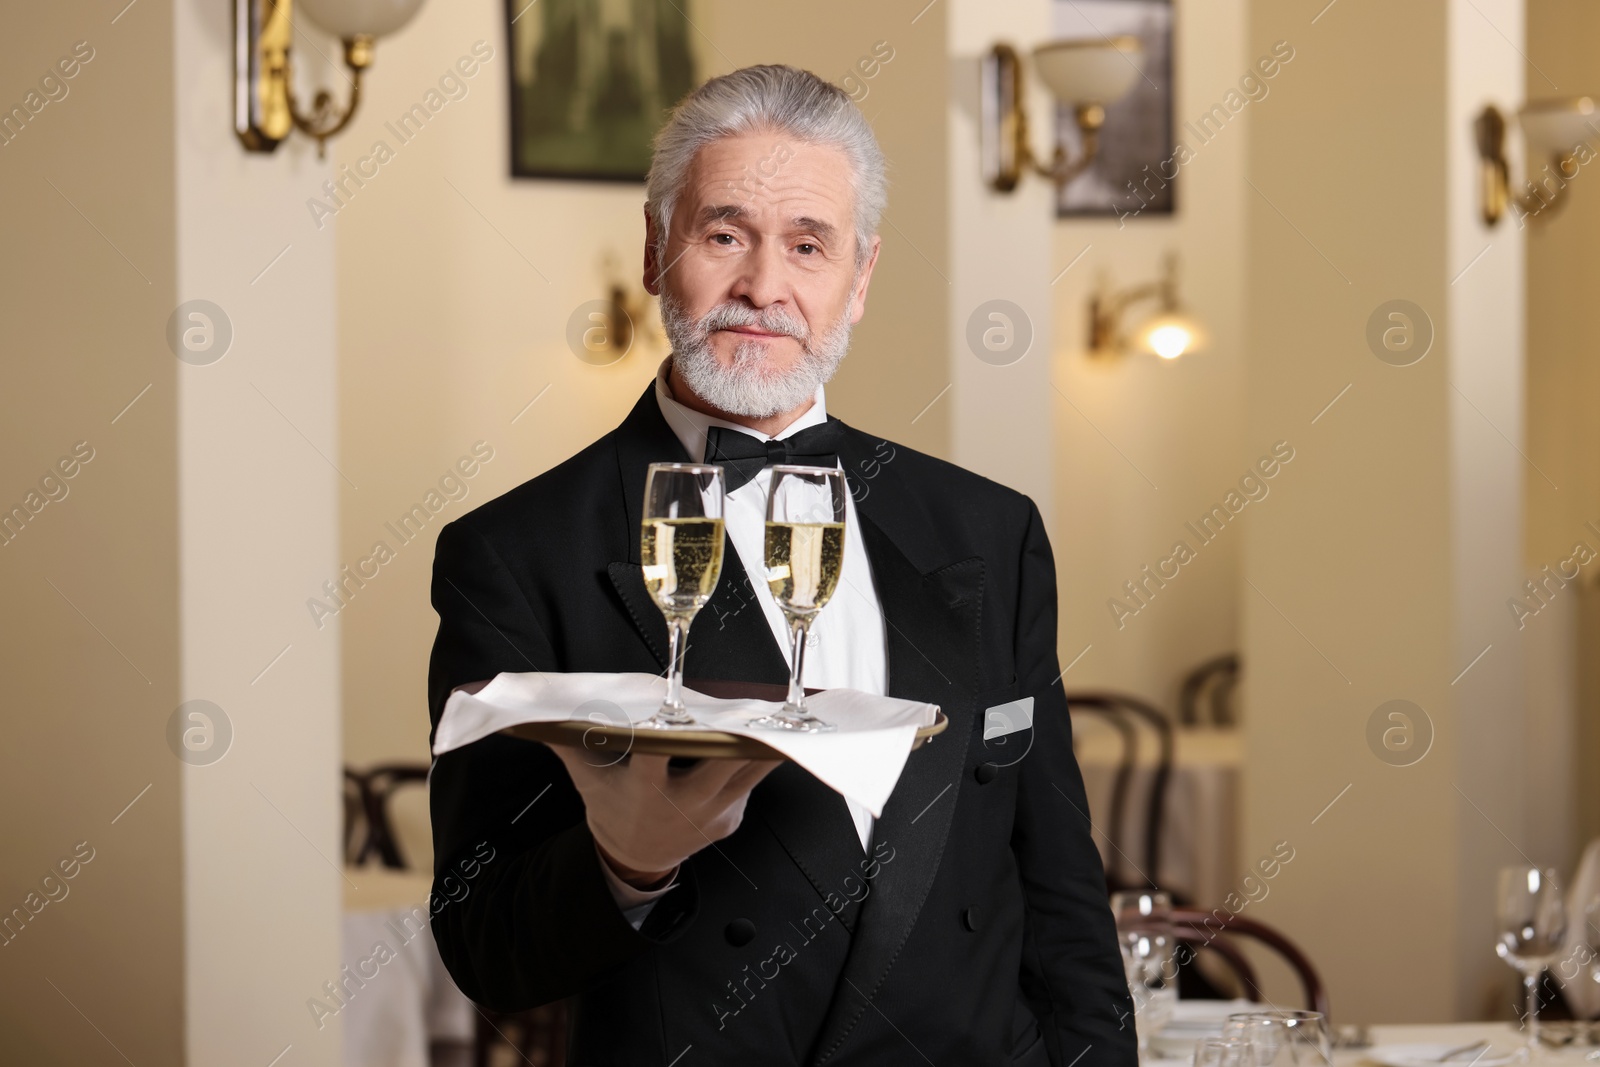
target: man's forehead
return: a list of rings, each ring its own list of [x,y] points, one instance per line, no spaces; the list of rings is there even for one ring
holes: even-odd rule
[[[693,221],[704,225],[720,221],[807,222],[842,225],[851,209],[853,196],[848,159],[839,148],[790,142],[777,135],[745,135],[713,141],[698,152],[684,189]]]

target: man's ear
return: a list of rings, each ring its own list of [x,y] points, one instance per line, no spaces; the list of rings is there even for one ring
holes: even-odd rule
[[[656,230],[654,220],[647,205],[644,210],[646,225],[643,262],[643,284],[646,291],[653,296],[660,295],[660,266],[656,252]]]
[[[867,293],[873,271],[881,246],[881,237],[875,234],[872,239],[871,251],[861,270],[851,297],[850,314],[850,322],[854,324],[859,323],[864,314]]]

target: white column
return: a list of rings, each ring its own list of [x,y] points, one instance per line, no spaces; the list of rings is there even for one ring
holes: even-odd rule
[[[1052,516],[1054,435],[1051,366],[1054,332],[1049,291],[1053,244],[1053,189],[1050,182],[1033,174],[1009,194],[991,193],[981,176],[979,68],[990,46],[1007,41],[1029,61],[1031,48],[1049,37],[1049,5],[1018,0],[956,0],[946,11],[950,78],[945,182],[948,186],[949,234],[947,322],[950,390],[940,402],[950,404],[952,460],[1031,495],[1045,516]],[[1053,103],[1029,71],[1027,104],[1036,155],[1048,160],[1054,146]]]
[[[340,581],[338,496],[342,485],[359,492],[362,471],[343,469],[338,448],[333,234],[308,225],[306,204],[333,172],[298,135],[269,156],[244,152],[231,127],[232,38],[224,5],[175,4],[174,115],[176,126],[177,300],[210,302],[216,330],[232,332],[225,355],[203,350],[178,368],[178,483],[181,609],[181,700],[207,700],[217,707],[217,745],[231,732],[224,758],[193,757],[183,769],[185,1043],[188,1063],[268,1062],[292,1045],[285,1062],[335,1065],[342,1059],[337,1017],[318,1026],[307,999],[329,1001],[322,984],[340,979],[341,803],[338,621],[310,626],[305,598],[320,580]],[[342,93],[344,78],[310,63],[317,55],[298,36],[294,56],[306,87],[320,76]]]

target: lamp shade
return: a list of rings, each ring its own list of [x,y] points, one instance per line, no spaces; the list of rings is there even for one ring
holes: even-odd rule
[[[1051,91],[1059,103],[1066,105],[1105,104],[1122,97],[1142,73],[1144,50],[1138,38],[1131,36],[1119,36],[1111,38],[1073,39],[1056,41],[1040,46],[1033,51],[1034,67],[1040,79]]]
[[[409,22],[421,7],[423,0],[298,0],[297,7],[318,26],[344,40],[360,36],[380,37],[395,32]]]
[[[1552,155],[1567,156],[1577,145],[1600,140],[1600,118],[1597,118],[1595,100],[1586,96],[1529,101],[1517,114],[1531,159],[1542,159]]]

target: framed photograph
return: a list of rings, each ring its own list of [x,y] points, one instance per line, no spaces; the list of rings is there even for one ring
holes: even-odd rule
[[[691,0],[507,0],[507,40],[510,46],[510,155],[512,176],[523,177],[642,182],[649,171],[651,141],[672,107],[698,83]]]
[[[1096,162],[1057,193],[1056,217],[1081,216],[1139,217],[1152,214],[1167,215],[1174,213],[1176,169],[1172,163],[1174,151],[1172,52],[1173,12],[1169,0],[1055,0],[1051,10],[1055,38],[1091,38],[1127,35],[1139,37],[1144,49],[1142,75],[1124,97],[1107,105]],[[1058,107],[1055,124],[1058,141],[1072,156],[1081,150],[1081,140],[1071,107]]]

